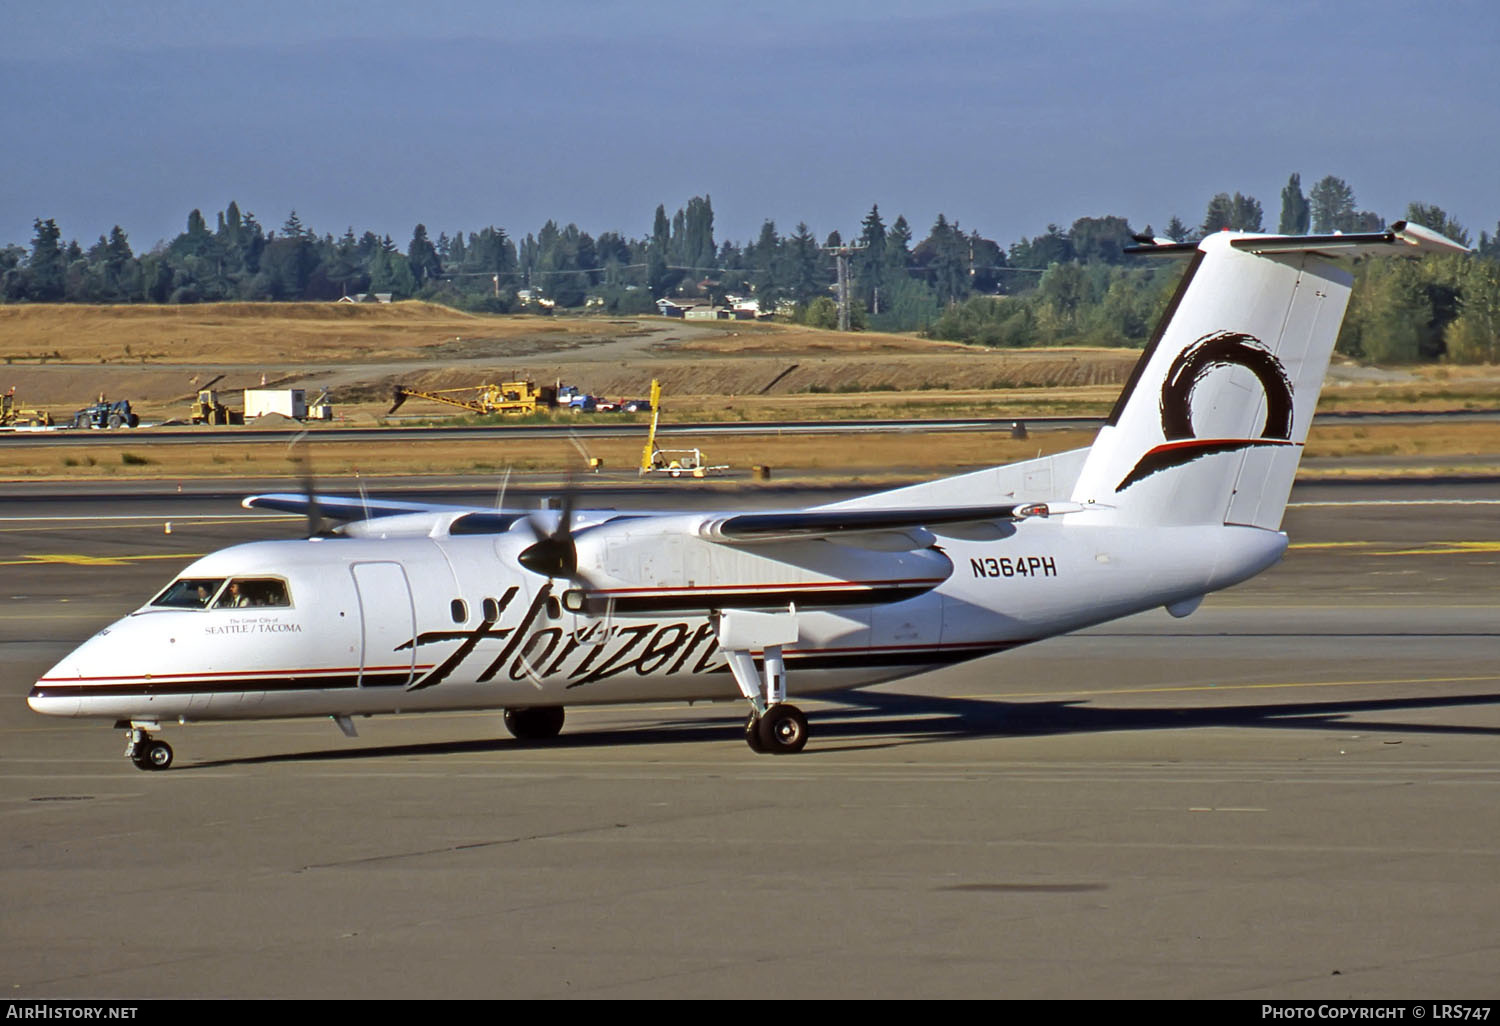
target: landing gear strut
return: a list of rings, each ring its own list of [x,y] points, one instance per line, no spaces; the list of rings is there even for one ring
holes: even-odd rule
[[[146,728],[130,725],[127,731],[127,743],[125,754],[139,770],[166,770],[173,762],[173,751],[170,745],[163,741],[153,739]]]
[[[745,741],[754,752],[769,754],[792,754],[802,751],[808,740],[808,720],[799,708],[786,703],[786,673],[781,646],[795,643],[798,635],[794,606],[785,613],[772,614],[732,610],[721,613],[718,627],[719,643],[742,695],[749,702],[752,711],[745,727]],[[751,653],[752,646],[761,650],[764,673],[763,683]]]

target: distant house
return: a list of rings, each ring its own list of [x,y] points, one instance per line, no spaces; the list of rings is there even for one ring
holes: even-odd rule
[[[347,295],[340,298],[337,302],[342,303],[354,303],[358,304],[379,303],[390,304],[393,299],[393,293],[386,292],[384,293],[359,293],[352,297]]]
[[[688,320],[727,320],[732,318],[732,313],[728,308],[714,305],[707,300],[693,299],[679,299],[661,298],[656,304],[662,316],[680,318]]]
[[[760,316],[758,301],[752,297],[746,297],[734,295],[726,295],[725,299],[729,306],[730,318],[736,320],[753,320]]]

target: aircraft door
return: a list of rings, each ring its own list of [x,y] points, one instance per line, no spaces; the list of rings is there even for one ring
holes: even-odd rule
[[[412,681],[415,659],[415,616],[410,586],[403,567],[395,562],[356,563],[351,567],[358,597],[361,620],[360,687],[375,685],[404,686]]]

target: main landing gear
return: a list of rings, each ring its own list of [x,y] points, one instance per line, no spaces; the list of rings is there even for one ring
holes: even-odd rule
[[[127,724],[127,745],[124,753],[139,770],[166,770],[173,762],[173,751],[170,745],[163,741],[153,739],[148,732],[148,728],[157,729],[155,724],[145,725]]]
[[[763,613],[733,610],[721,612],[718,627],[719,643],[742,695],[749,702],[752,711],[745,727],[745,741],[754,752],[768,754],[792,754],[802,751],[808,740],[808,720],[799,708],[786,703],[786,675],[782,646],[795,643],[798,635],[794,607],[784,613]],[[761,649],[764,668],[764,682],[751,654],[752,647]]]
[[[528,742],[551,740],[559,734],[564,722],[565,711],[563,706],[540,706],[542,707],[509,708],[504,711],[504,723],[510,733],[518,740]]]
[[[808,723],[806,715],[795,706],[784,703],[767,706],[764,714],[752,712],[745,728],[745,741],[754,752],[765,754],[793,754],[800,751],[805,747],[808,735]]]

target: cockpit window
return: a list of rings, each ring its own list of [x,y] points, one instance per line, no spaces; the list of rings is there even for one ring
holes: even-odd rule
[[[251,607],[287,607],[291,605],[286,582],[275,578],[236,578],[230,580],[215,604],[214,608]]]
[[[224,583],[224,579],[182,578],[173,582],[151,602],[151,606],[158,607],[189,609],[200,609],[207,608],[211,600]]]

